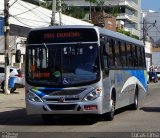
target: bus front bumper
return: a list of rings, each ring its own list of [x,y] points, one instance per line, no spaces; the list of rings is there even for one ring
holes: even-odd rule
[[[92,101],[84,102],[65,103],[52,103],[38,102],[34,102],[30,100],[27,99],[26,102],[26,107],[27,113],[28,115],[35,114],[103,114],[102,99],[102,97],[98,97],[98,98]],[[110,106],[109,103],[108,106]],[[109,107],[108,108],[109,110]]]

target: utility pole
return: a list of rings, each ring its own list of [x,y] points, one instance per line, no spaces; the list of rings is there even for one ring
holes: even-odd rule
[[[142,22],[143,26],[143,29],[142,27],[143,33],[143,42],[145,46],[146,37],[148,30],[150,27],[155,27],[157,21],[155,19],[155,22],[151,23],[146,23],[144,17],[143,20],[143,24]],[[147,25],[150,24],[150,25],[146,27],[145,25],[147,24]]]
[[[143,42],[145,46],[146,35],[145,26],[144,28],[145,23],[145,19],[143,17]]]
[[[62,25],[62,15],[61,17],[62,13],[62,7],[61,0],[58,1],[58,5],[59,17],[59,25]]]
[[[53,27],[55,24],[55,20],[56,8],[56,0],[52,0],[52,11],[51,24]]]
[[[91,12],[92,5],[91,4],[91,0],[89,0],[90,5],[90,9],[88,10],[90,10],[89,17],[90,22],[91,20],[92,16],[91,18],[91,14],[92,10]]]
[[[10,94],[10,92],[8,88],[9,72],[9,49],[8,51],[9,45],[9,0],[4,0],[4,38],[5,54],[5,81],[4,86],[5,94]]]

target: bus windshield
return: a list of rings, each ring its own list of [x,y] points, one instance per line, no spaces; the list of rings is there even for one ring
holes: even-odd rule
[[[66,86],[77,85],[82,85],[90,83],[99,79],[100,75],[99,61],[98,54],[98,45],[96,44],[68,44],[64,45],[57,44],[59,45],[47,44],[42,44],[38,45],[28,45],[27,48],[27,60],[28,58],[26,65],[27,66],[26,71],[26,79],[30,85],[31,84],[35,83],[37,85],[46,86],[44,85],[51,86],[56,86],[60,87],[66,85]]]

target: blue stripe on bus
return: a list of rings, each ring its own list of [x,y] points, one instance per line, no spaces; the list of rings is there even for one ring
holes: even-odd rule
[[[42,97],[46,95],[40,91],[33,88],[32,91],[33,92],[41,98]]]
[[[128,71],[131,75],[136,77],[142,84],[145,88],[147,88],[147,84],[145,71],[143,70],[128,70]]]
[[[34,87],[34,89],[39,90],[63,90],[65,88],[53,88],[41,87]]]
[[[63,88],[54,88],[40,87],[34,87],[33,89],[32,87],[32,92],[33,92],[41,98],[45,96],[46,94],[41,91],[42,90],[44,91],[47,90],[45,91],[50,90],[63,90]]]

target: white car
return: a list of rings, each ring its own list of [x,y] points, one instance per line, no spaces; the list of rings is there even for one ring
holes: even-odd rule
[[[15,77],[15,84],[14,88],[10,89],[11,92],[14,92],[15,91],[17,87],[24,87],[24,74],[22,74],[21,70],[17,68],[13,67],[10,67],[10,77]],[[4,83],[5,77],[5,69],[4,65],[0,65],[0,82],[1,88],[3,91],[4,93],[4,85],[5,81]]]

